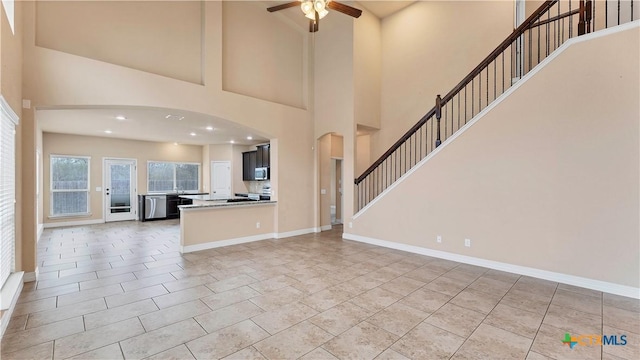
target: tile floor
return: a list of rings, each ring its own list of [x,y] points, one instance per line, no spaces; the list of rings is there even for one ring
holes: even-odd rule
[[[175,221],[145,222],[131,222],[45,230],[38,247],[39,280],[26,284],[1,345],[1,359],[233,359],[579,359],[640,359],[640,301],[585,289],[340,239],[342,229],[279,240],[269,240],[181,255],[178,251],[179,224]],[[576,346],[573,350],[562,343],[565,333],[626,335],[627,346]]]

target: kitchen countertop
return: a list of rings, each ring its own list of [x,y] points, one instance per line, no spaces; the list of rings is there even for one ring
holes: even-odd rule
[[[238,196],[223,196],[217,195],[206,194],[202,195],[182,195],[179,197],[206,203],[177,206],[181,210],[189,210],[205,208],[220,207],[227,207],[250,206],[269,204],[275,204],[277,201],[263,200],[259,200],[235,202],[226,202],[230,199],[247,199],[246,197]]]
[[[231,199],[246,199],[246,197],[234,196],[223,195],[223,196],[218,195],[204,194],[189,194],[187,195],[180,195],[181,198],[192,199],[190,200],[212,201],[225,201]]]

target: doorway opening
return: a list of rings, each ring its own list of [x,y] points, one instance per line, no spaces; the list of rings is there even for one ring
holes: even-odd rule
[[[331,185],[330,189],[331,195],[331,202],[330,209],[331,225],[337,225],[343,223],[342,211],[343,206],[342,185],[342,159],[332,158],[331,161]]]

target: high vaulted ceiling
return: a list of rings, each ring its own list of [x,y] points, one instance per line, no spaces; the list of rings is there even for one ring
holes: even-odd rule
[[[379,18],[381,19],[386,17],[416,2],[417,1],[399,1],[395,0],[381,1],[370,1],[365,0],[357,2]]]

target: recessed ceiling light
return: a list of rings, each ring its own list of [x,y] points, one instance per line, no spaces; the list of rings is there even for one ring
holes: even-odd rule
[[[184,119],[184,116],[182,116],[171,114],[169,114],[164,117],[167,119],[172,119],[177,120],[179,121]]]
[[[105,130],[104,132],[108,134],[111,134],[113,132],[110,130]]]
[[[206,130],[211,131],[215,130],[214,129],[212,126],[208,126],[207,125]]]
[[[253,139],[252,136],[247,136],[246,140],[247,139],[248,140],[252,140]]]
[[[233,140],[231,140],[230,143],[233,144],[236,142]]]
[[[122,115],[120,115],[116,116],[116,119],[119,120],[124,120],[128,119],[126,117]]]
[[[192,136],[196,136],[196,133],[195,132],[191,132],[190,135]]]

